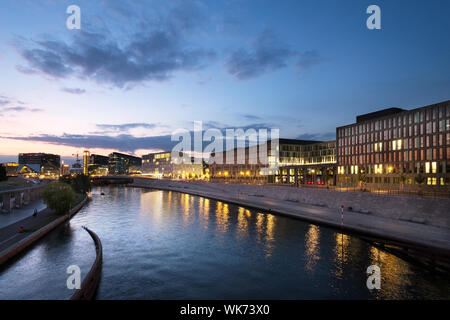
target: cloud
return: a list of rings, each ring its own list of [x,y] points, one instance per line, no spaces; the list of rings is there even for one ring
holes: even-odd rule
[[[317,133],[313,134],[307,133],[301,134],[294,139],[306,140],[325,141],[335,140],[336,138],[336,132],[328,132],[324,133]]]
[[[0,106],[3,106],[8,104],[12,101],[0,99]]]
[[[304,70],[309,68],[315,65],[322,63],[325,59],[321,57],[319,53],[317,51],[311,50],[313,51],[305,51],[302,53],[300,53],[297,65],[299,69]]]
[[[88,79],[122,88],[126,86],[145,81],[161,81],[169,79],[177,72],[198,70],[206,66],[215,58],[216,54],[213,50],[206,49],[188,41],[188,35],[190,31],[194,30],[196,25],[201,23],[202,15],[196,12],[196,8],[182,3],[177,6],[173,6],[157,26],[144,23],[138,24],[139,28],[129,32],[124,36],[116,36],[105,27],[100,31],[87,30],[83,29],[76,32],[69,41],[51,39],[47,36],[43,40],[33,41],[16,40],[16,47],[27,65],[16,67],[20,71],[28,74],[33,73],[43,74],[57,79],[73,77]]]
[[[178,143],[177,141],[172,142],[170,135],[163,136],[143,137],[137,137],[127,134],[122,134],[117,136],[95,135],[88,135],[67,134],[59,135],[48,135],[48,134],[25,137],[0,137],[6,139],[37,142],[81,148],[100,148],[117,150],[123,152],[133,153],[137,150],[142,149],[157,149],[168,150],[172,149],[174,145]]]
[[[131,129],[138,128],[153,129],[159,126],[160,125],[149,123],[126,123],[124,124],[97,124],[96,127],[103,130],[107,132],[126,132],[130,130]]]
[[[82,94],[86,93],[86,90],[85,89],[77,88],[70,88],[64,87],[66,88],[62,88],[61,90],[68,93],[75,94]]]
[[[254,115],[250,114],[245,114],[241,116],[246,120],[251,121],[255,121],[263,119],[259,116]]]
[[[265,31],[255,41],[250,49],[241,48],[233,52],[226,63],[228,73],[240,80],[244,80],[256,77],[266,73],[286,67],[289,59],[295,54],[288,46],[282,43],[269,31]]]

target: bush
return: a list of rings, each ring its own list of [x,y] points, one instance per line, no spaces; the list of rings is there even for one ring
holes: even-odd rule
[[[70,186],[65,183],[59,182],[50,182],[44,189],[42,195],[44,201],[49,208],[53,210],[58,214],[64,214],[68,212],[70,208],[74,206],[76,201],[76,195],[74,191]]]

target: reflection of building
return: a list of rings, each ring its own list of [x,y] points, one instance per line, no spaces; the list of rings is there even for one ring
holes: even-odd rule
[[[326,142],[320,142],[304,145],[296,146],[295,158],[298,164],[294,165],[290,165],[280,164],[280,168],[277,172],[273,182],[280,183],[285,183],[298,185],[301,184],[315,184],[319,185],[334,184],[334,178],[336,171],[336,141],[330,141]]]
[[[42,153],[19,153],[19,173],[23,174],[24,166],[25,166],[33,171],[29,174],[44,176],[49,177],[55,177],[59,176],[60,170],[60,156],[58,155]]]
[[[171,159],[171,152],[159,152],[148,154],[143,156],[142,171],[143,174],[161,178],[187,179],[188,178],[202,178],[204,170],[203,169],[203,164],[198,163],[194,163],[194,158],[184,159],[181,163],[177,163]]]
[[[450,182],[450,100],[440,103],[411,110],[405,110],[393,108],[358,116],[355,123],[337,128],[338,170],[338,185],[353,186],[363,182],[370,186],[381,188],[391,185],[403,185],[411,187],[422,184],[439,187],[448,186]]]
[[[109,155],[109,160],[108,164],[109,174],[136,174],[141,172],[142,160],[141,158],[121,153],[114,152]]]
[[[14,163],[10,162],[11,163],[4,163],[0,164],[1,165],[4,167],[5,167],[7,177],[8,176],[17,176],[18,174],[18,168],[19,164],[18,163]]]

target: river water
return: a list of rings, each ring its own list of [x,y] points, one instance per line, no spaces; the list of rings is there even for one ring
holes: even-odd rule
[[[119,187],[99,187],[92,190],[92,200],[66,225],[58,228],[29,250],[15,259],[0,270],[0,299],[68,299],[73,292],[66,287],[68,265],[78,265],[84,277],[95,258],[95,249],[91,238],[81,227],[85,225],[97,233],[103,244],[104,260],[102,278],[97,295],[97,299],[424,299],[450,299],[450,277],[404,261],[396,256],[382,251],[354,236],[345,235],[336,230],[200,197],[173,192]],[[371,265],[378,265],[381,271],[381,290],[368,290],[366,269]]]

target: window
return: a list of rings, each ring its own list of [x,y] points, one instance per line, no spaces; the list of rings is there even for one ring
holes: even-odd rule
[[[432,162],[431,165],[431,172],[433,173],[437,173],[437,164],[436,162]]]

